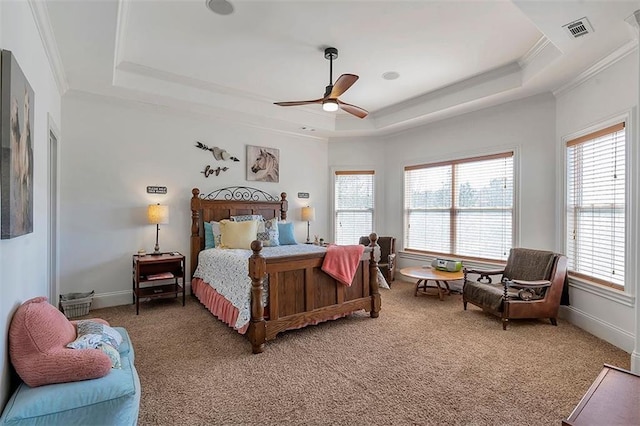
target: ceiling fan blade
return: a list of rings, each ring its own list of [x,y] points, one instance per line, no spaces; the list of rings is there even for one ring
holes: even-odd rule
[[[339,105],[342,110],[360,118],[364,118],[368,115],[367,111],[359,107],[337,100]]]
[[[273,103],[276,105],[283,106],[294,106],[310,104],[321,103],[323,102],[324,98],[319,98],[321,99],[302,101],[297,101],[281,102],[277,102]]]
[[[342,74],[336,81],[331,91],[329,98],[336,98],[343,94],[347,90],[359,79],[359,76],[352,74]]]

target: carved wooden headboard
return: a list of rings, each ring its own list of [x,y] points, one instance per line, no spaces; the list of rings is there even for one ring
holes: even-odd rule
[[[231,216],[240,215],[260,214],[266,219],[277,217],[283,220],[287,218],[288,203],[286,193],[281,193],[279,198],[255,188],[239,186],[233,186],[216,190],[205,195],[201,194],[198,188],[192,189],[191,208],[192,226],[191,224],[190,277],[195,271],[198,260],[198,254],[205,248],[204,227],[203,222],[226,220]]]

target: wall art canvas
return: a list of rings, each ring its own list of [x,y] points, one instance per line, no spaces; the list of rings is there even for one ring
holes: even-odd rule
[[[250,181],[275,182],[279,182],[279,149],[247,145],[247,180]]]
[[[0,55],[0,144],[1,148],[0,157],[0,195],[1,199],[0,218],[0,235],[2,239],[9,239],[33,232],[33,137],[34,115],[34,93],[11,51],[3,50]]]

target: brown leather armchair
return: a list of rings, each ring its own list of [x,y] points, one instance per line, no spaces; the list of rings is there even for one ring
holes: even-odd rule
[[[553,326],[557,325],[557,318],[567,271],[567,257],[548,251],[519,248],[512,248],[506,265],[503,269],[485,270],[464,268],[463,301],[464,311],[468,302],[485,310],[502,318],[503,330],[506,330],[509,319],[549,318]],[[491,275],[501,275],[500,281],[495,283],[491,280]],[[468,274],[475,274],[479,275],[476,281],[469,280]]]
[[[380,237],[379,235],[377,242],[380,247],[381,254],[378,266],[383,274],[388,283],[390,283],[394,280],[394,276],[396,264],[395,237]],[[370,242],[369,236],[360,237],[359,244],[369,246]]]

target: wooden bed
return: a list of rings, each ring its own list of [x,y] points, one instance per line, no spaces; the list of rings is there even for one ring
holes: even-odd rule
[[[374,255],[377,238],[376,234],[371,234],[371,245],[366,248],[351,286],[346,286],[320,270],[326,253],[313,253],[273,258],[266,258],[261,255],[262,243],[256,240],[250,245],[253,252],[248,262],[248,274],[252,281],[251,298],[251,319],[246,333],[251,343],[253,353],[263,353],[265,341],[274,339],[278,333],[343,316],[358,310],[369,311],[372,318],[377,318],[381,307],[377,278],[377,261]],[[204,222],[226,219],[233,215],[261,214],[265,219],[278,217],[284,221],[287,217],[288,204],[285,193],[281,193],[279,199],[258,189],[243,187],[230,187],[202,195],[197,187],[192,190],[191,206],[192,216],[190,265],[192,278],[196,268],[200,251],[204,250]],[[262,306],[263,279],[268,276],[269,281],[268,307]]]

